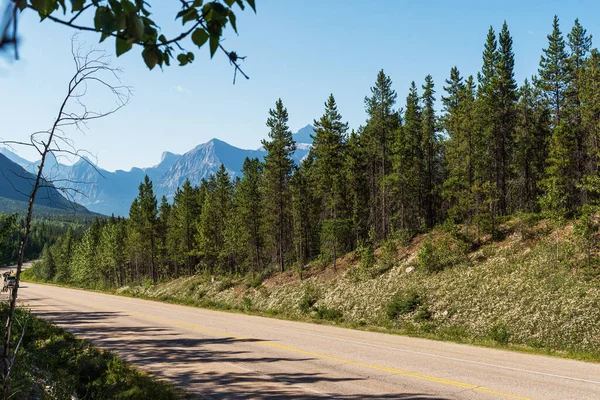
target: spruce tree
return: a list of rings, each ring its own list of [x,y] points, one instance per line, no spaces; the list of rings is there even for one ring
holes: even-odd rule
[[[346,217],[346,193],[345,180],[343,174],[343,164],[345,155],[346,135],[348,124],[342,122],[342,118],[338,111],[334,96],[331,94],[325,103],[325,111],[319,120],[314,120],[315,133],[313,137],[311,173],[311,183],[320,208],[319,219],[322,245],[327,253],[331,256],[335,264],[339,252],[345,249],[340,245],[344,242],[343,238],[347,233],[344,228],[347,224]]]
[[[235,199],[236,211],[240,221],[239,231],[238,234],[241,240],[246,246],[243,257],[250,271],[255,272],[261,272],[263,268],[265,239],[264,241],[264,222],[265,216],[263,208],[263,195],[261,191],[261,186],[263,167],[260,161],[256,158],[251,159],[246,158],[243,165],[242,172],[242,177],[236,189]]]
[[[290,209],[290,203],[291,199],[289,186],[293,170],[295,165],[292,156],[296,149],[296,145],[288,126],[288,113],[280,98],[273,109],[269,110],[269,117],[266,124],[269,129],[268,139],[261,142],[267,153],[264,159],[264,197],[268,228],[266,230],[269,235],[269,243],[273,260],[279,267],[282,273],[285,269],[286,256],[291,247],[291,237],[292,231]]]
[[[512,38],[505,20],[499,35],[499,43],[496,70],[497,75],[496,84],[496,110],[495,115],[497,119],[495,123],[496,127],[493,137],[494,161],[496,172],[496,186],[498,193],[499,212],[505,216],[508,212],[509,197],[508,183],[511,178],[510,174],[516,121],[516,103],[518,99],[517,86],[514,76],[514,54],[512,48]]]
[[[434,106],[435,100],[434,94],[435,94],[433,79],[431,75],[427,75],[425,79],[425,84],[422,86],[423,90],[422,101],[423,105],[422,114],[422,140],[420,145],[424,163],[421,177],[421,183],[422,191],[424,195],[423,199],[424,217],[427,228],[432,228],[435,224],[437,220],[437,211],[439,204],[439,197],[438,193],[441,174],[441,166],[439,156],[440,143],[438,136],[438,129]]]
[[[369,155],[368,171],[370,195],[370,219],[379,240],[387,237],[389,227],[390,203],[386,178],[391,168],[391,154],[393,139],[399,123],[398,113],[394,109],[397,95],[393,89],[391,78],[380,69],[375,84],[371,89],[371,97],[365,97],[365,106],[368,117],[367,124],[362,133],[364,137],[362,141]]]
[[[543,50],[543,54],[540,61],[538,73],[539,73],[539,84],[545,98],[552,110],[553,126],[556,127],[560,124],[562,111],[564,106],[565,91],[568,83],[568,58],[566,50],[566,45],[560,29],[558,16],[554,16],[552,33],[547,36],[548,40],[548,47]]]
[[[352,235],[349,239],[351,249],[355,249],[359,243],[367,237],[369,220],[369,194],[367,170],[368,162],[368,155],[362,143],[363,135],[352,130],[348,138],[346,149],[346,156],[344,162],[344,175],[348,190],[348,200],[350,224]]]
[[[550,134],[550,115],[547,108],[540,102],[538,90],[526,79],[520,90],[520,98],[516,108],[517,112],[517,121],[515,133],[513,163],[512,165],[514,178],[511,189],[515,194],[513,200],[513,209],[533,212],[537,210],[540,183],[544,175],[545,162],[547,157],[547,139]]]

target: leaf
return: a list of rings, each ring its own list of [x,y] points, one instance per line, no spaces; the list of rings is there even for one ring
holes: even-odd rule
[[[20,11],[23,11],[27,6],[27,0],[16,0],[16,4]]]
[[[97,31],[108,32],[112,32],[115,27],[115,19],[113,14],[109,8],[105,6],[102,6],[97,8],[94,19],[94,26]]]
[[[148,68],[151,70],[155,67],[158,62],[159,56],[158,58],[157,52],[160,53],[160,51],[152,47],[146,47],[142,52],[142,56]]]
[[[47,0],[30,0],[31,6],[37,11],[39,15],[42,20],[46,18],[48,14],[49,8],[49,1]]]
[[[118,57],[123,54],[130,50],[132,47],[132,43],[130,40],[126,40],[121,38],[117,38],[116,41],[116,53],[117,57]]]
[[[244,0],[235,0],[238,5],[241,9],[242,10],[246,9],[245,8],[243,1]]]
[[[185,23],[190,21],[197,20],[199,16],[197,11],[195,8],[191,8],[185,12],[182,16],[182,24],[186,24]]]
[[[74,12],[81,11],[83,8],[85,1],[86,0],[71,0],[72,8],[72,12]]]
[[[218,36],[211,36],[210,39],[210,51],[211,57],[212,59],[217,50],[219,45],[219,40]]]
[[[197,28],[192,34],[192,39],[193,43],[199,47],[203,46],[209,38],[208,34],[205,30],[201,28]]]
[[[178,65],[183,66],[184,66],[188,63],[188,59],[186,54],[180,54],[177,56],[177,60],[178,60],[180,64]]]
[[[232,26],[232,27],[236,33],[238,33],[236,23],[236,17],[234,13],[230,10],[229,11],[229,20]]]
[[[163,44],[165,44],[167,41],[166,37],[162,34],[158,37],[158,40]]]
[[[138,16],[134,14],[129,14],[128,28],[130,28],[128,30],[133,37],[138,40],[142,40],[141,39],[144,33],[144,24],[141,18]]]
[[[255,0],[247,0],[248,3],[251,7],[256,14],[256,11]]]
[[[99,42],[101,43],[102,42],[108,37],[110,36],[110,33],[106,32],[102,32],[101,37]]]
[[[225,3],[230,7],[232,7],[235,2],[235,0],[224,0]]]
[[[203,0],[194,0],[193,7],[201,7],[203,4]]]

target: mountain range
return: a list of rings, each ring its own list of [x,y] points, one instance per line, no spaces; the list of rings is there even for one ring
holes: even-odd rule
[[[6,156],[7,150],[3,148],[0,152],[0,202],[10,202],[10,200],[16,201],[21,205],[17,208],[25,209],[29,201],[29,197],[36,179],[36,175],[27,171],[24,167],[13,161]],[[43,181],[40,185],[37,193],[35,205],[71,212],[86,213],[90,212],[86,208],[69,200],[51,182]],[[15,203],[11,202],[11,208]]]
[[[222,163],[232,178],[239,176],[245,157],[263,159],[266,153],[262,147],[255,150],[240,149],[218,139],[212,139],[181,155],[168,152],[164,152],[159,163],[151,167],[143,168],[133,167],[128,171],[118,170],[114,172],[107,171],[97,166],[87,158],[82,158],[72,165],[65,165],[58,162],[51,154],[45,165],[45,175],[50,180],[59,181],[62,186],[72,190],[74,194],[73,200],[94,212],[107,215],[127,216],[133,199],[137,196],[139,184],[147,174],[153,182],[155,193],[159,199],[164,195],[171,201],[176,191],[188,178],[193,185],[199,185],[201,180],[216,172]],[[314,131],[312,125],[308,125],[292,135],[297,144],[297,149],[293,156],[296,163],[300,163],[310,150]],[[39,163],[26,160],[5,148],[0,148],[0,154],[30,172],[35,172]]]

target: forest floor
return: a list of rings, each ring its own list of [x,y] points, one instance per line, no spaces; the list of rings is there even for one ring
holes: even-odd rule
[[[245,312],[280,318],[334,324],[349,327],[510,349],[592,361],[600,361],[600,276],[596,255],[581,251],[581,243],[571,224],[552,226],[546,221],[512,218],[501,225],[497,236],[493,241],[490,235],[478,235],[464,228],[438,229],[405,242],[393,241],[375,251],[375,261],[366,263],[355,253],[350,253],[337,260],[336,265],[314,262],[306,267],[301,278],[297,271],[236,277],[202,274],[152,285],[123,287],[117,290],[118,294],[202,307]]]

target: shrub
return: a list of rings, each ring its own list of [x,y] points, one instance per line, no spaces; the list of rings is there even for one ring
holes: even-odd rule
[[[427,304],[423,304],[423,305],[419,307],[418,311],[415,316],[415,320],[420,321],[427,321],[431,319],[432,315],[432,314]]]
[[[398,250],[396,244],[393,240],[389,239],[384,242],[384,243],[381,249],[382,250],[380,264],[380,272],[384,272],[394,267],[397,262],[398,256],[397,258]]]
[[[258,273],[254,273],[251,277],[249,284],[249,286],[254,288],[256,289],[260,287],[264,281],[270,277],[273,271],[269,269],[270,270],[265,270]]]
[[[228,277],[224,277],[219,283],[217,289],[220,292],[228,289],[234,286],[234,283],[232,279]]]
[[[467,260],[466,255],[470,247],[469,244],[459,240],[452,239],[448,237],[443,237],[434,244],[431,240],[426,240],[419,251],[417,259],[417,263],[419,267],[430,273],[435,273],[443,271],[444,269],[458,264]]]
[[[498,343],[502,344],[506,344],[508,343],[510,338],[510,334],[506,326],[505,325],[500,323],[493,326],[488,336],[492,340]]]
[[[372,269],[376,263],[373,244],[369,241],[365,242],[361,242],[358,247],[356,251],[360,258],[360,265],[361,269],[368,270]]]
[[[418,253],[417,259],[417,263],[419,267],[430,273],[438,272],[443,270],[439,254],[431,241],[427,240],[423,244],[421,248]]]
[[[247,312],[252,310],[252,300],[248,297],[246,296],[242,298],[242,302],[243,310]]]
[[[312,310],[314,305],[318,300],[318,291],[314,285],[307,285],[304,294],[300,300],[299,305],[300,310],[304,313],[308,313]]]
[[[337,309],[329,308],[322,306],[324,307],[319,307],[316,309],[318,318],[333,321],[341,321],[343,316],[343,313],[339,310]]]
[[[406,293],[398,293],[394,295],[387,305],[387,315],[390,320],[395,320],[398,316],[408,314],[413,312],[422,304],[422,299],[418,292],[413,290]]]

